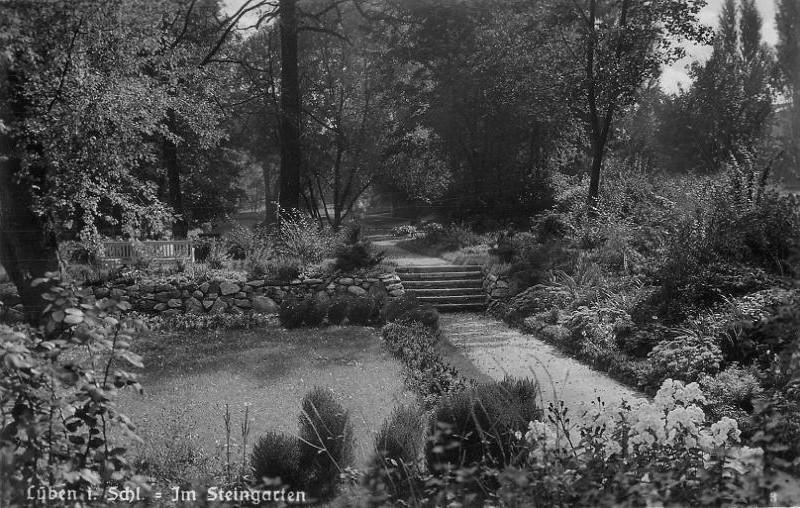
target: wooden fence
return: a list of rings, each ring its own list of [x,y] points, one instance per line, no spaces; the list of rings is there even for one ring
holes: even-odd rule
[[[157,262],[165,262],[183,260],[194,262],[195,258],[193,242],[185,240],[181,241],[152,241],[134,242],[114,241],[104,242],[104,261],[114,263],[129,263],[139,256],[143,256]]]

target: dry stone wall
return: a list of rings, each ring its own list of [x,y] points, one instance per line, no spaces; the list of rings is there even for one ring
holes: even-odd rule
[[[269,313],[276,312],[282,301],[289,296],[320,296],[348,295],[359,297],[385,295],[392,297],[402,296],[405,292],[399,277],[394,272],[371,277],[335,276],[306,277],[294,280],[287,284],[276,284],[263,280],[238,281],[214,280],[200,283],[172,281],[127,283],[117,282],[89,288],[88,301],[107,297],[130,302],[133,310],[150,314],[173,315],[187,313],[231,313],[235,314],[248,312]]]
[[[510,296],[509,288],[510,284],[508,279],[505,277],[499,277],[496,275],[484,272],[483,290],[486,295],[492,300],[504,299]]]

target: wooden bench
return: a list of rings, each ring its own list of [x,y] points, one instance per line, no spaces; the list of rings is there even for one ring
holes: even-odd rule
[[[107,263],[114,264],[130,264],[137,256],[137,251],[142,252],[154,262],[175,262],[182,260],[195,262],[195,252],[193,242],[185,240],[178,241],[149,241],[135,242],[115,241],[103,242],[104,254],[102,260]]]

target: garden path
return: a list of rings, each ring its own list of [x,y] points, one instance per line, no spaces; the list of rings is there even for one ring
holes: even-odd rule
[[[578,410],[583,402],[588,403],[599,398],[607,405],[616,405],[623,399],[630,402],[646,396],[625,386],[603,373],[596,371],[574,359],[567,356],[551,345],[531,335],[523,333],[494,318],[472,313],[442,314],[440,321],[444,338],[463,351],[476,367],[493,379],[501,380],[506,376],[536,379],[540,387],[543,406],[561,401],[572,411]]]
[[[522,333],[497,319],[476,313],[442,314],[441,321],[443,337],[465,356],[483,374],[495,380],[502,380],[505,376],[524,377],[536,379],[540,385],[542,400],[545,407],[551,402],[556,403],[563,400],[571,411],[578,410],[583,403],[590,403],[599,397],[606,405],[616,405],[622,400],[632,401],[646,396],[634,390],[562,353],[554,347],[532,335]],[[451,264],[440,258],[426,256],[410,252],[397,245],[397,240],[378,228],[373,228],[370,237],[376,246],[386,252],[387,258],[397,263],[399,267],[444,265]]]

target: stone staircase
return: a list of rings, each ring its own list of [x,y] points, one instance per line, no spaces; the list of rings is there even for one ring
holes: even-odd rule
[[[486,307],[486,298],[482,288],[483,278],[480,265],[435,265],[433,266],[407,266],[398,268],[397,273],[400,278],[405,289],[415,294],[420,301],[432,304],[440,311],[483,311]]]

